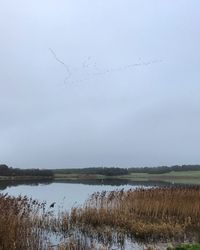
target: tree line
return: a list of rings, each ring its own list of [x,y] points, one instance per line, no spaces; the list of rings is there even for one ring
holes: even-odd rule
[[[46,170],[36,169],[22,169],[9,167],[6,165],[2,164],[1,166],[0,164],[0,176],[32,176],[51,177],[53,178],[55,174],[75,174],[94,175],[116,176],[124,175],[127,175],[133,173],[138,173],[159,174],[168,173],[172,171],[200,171],[200,165],[176,165],[169,167],[169,166],[147,167],[137,167],[129,168],[107,167],[101,167],[81,168],[59,169],[50,170],[44,169]]]
[[[92,167],[90,168],[80,168],[72,169],[74,168],[68,169],[57,169],[53,170],[54,173],[59,174],[81,174],[88,175],[93,174],[98,175],[113,176],[124,175],[128,174],[128,169],[124,168],[110,167],[98,167],[94,168]]]
[[[3,164],[1,164],[0,167],[0,176],[32,176],[37,177],[35,176],[46,177],[53,177],[54,175],[52,171],[50,170],[31,169],[23,169],[8,167],[7,165]]]
[[[173,166],[167,166],[149,167],[143,167],[129,168],[128,171],[130,173],[142,173],[157,174],[168,173],[172,171],[180,172],[181,171],[200,171],[200,165],[175,165]]]
[[[172,171],[200,171],[200,165],[176,165],[172,166],[168,166],[148,167],[138,167],[128,168],[108,167],[101,167],[81,168],[59,169],[54,169],[53,172],[57,174],[94,174],[99,175],[112,176],[127,175],[133,173],[142,173],[155,174],[159,174],[168,173]]]

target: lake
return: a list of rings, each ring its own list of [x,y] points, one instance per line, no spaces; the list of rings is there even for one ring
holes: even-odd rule
[[[141,187],[150,187],[154,185],[162,185],[158,183],[134,183],[124,180],[120,181],[116,180],[108,180],[104,181],[98,180],[83,180],[74,182],[72,181],[52,182],[44,181],[40,182],[34,181],[1,181],[0,186],[0,190],[3,194],[7,193],[12,196],[19,196],[17,195],[27,196],[40,201],[41,202],[46,201],[48,205],[53,204],[51,203],[56,202],[55,209],[61,209],[69,211],[72,206],[78,206],[82,205],[89,196],[95,192],[106,191],[110,191],[118,189],[125,189],[123,190],[133,189]]]

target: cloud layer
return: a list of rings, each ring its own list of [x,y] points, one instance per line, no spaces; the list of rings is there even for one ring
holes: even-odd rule
[[[149,0],[100,0],[95,1],[89,0],[77,1],[71,0],[49,1],[28,1],[22,0],[15,2],[9,0],[1,4],[0,15],[0,30],[1,34],[0,51],[0,161],[15,167],[35,167],[48,168],[104,166],[145,166],[200,163],[199,146],[200,134],[199,130],[200,124],[200,60],[200,34],[198,25],[200,21],[199,11],[200,1],[174,0],[165,1]]]

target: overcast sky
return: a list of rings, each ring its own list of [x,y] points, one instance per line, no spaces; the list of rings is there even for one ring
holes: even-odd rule
[[[31,167],[48,168],[110,166],[126,167],[133,166],[149,166],[200,163],[200,32],[200,0],[195,0],[92,0],[5,0],[0,0],[0,162],[14,167],[33,168]]]

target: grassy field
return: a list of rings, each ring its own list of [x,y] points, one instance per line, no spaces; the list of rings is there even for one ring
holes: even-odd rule
[[[179,246],[178,246],[174,248],[172,247],[168,247],[167,250],[200,250],[200,244],[192,244],[194,245],[190,244],[184,244]]]
[[[188,184],[200,184],[200,171],[178,171],[180,172],[170,171],[172,172],[161,174],[156,174],[138,173],[134,173],[124,176],[120,176],[120,178],[130,179],[136,181],[160,181],[173,183]]]
[[[62,180],[67,179],[71,180],[82,179],[125,179],[133,181],[155,181],[155,182],[159,181],[177,184],[193,184],[200,185],[200,171],[180,171],[176,172],[174,171],[170,171],[172,172],[161,174],[157,174],[137,173],[132,173],[128,175],[114,176],[97,175],[93,174],[88,175],[84,174],[56,174],[55,172],[55,179],[58,180]]]

